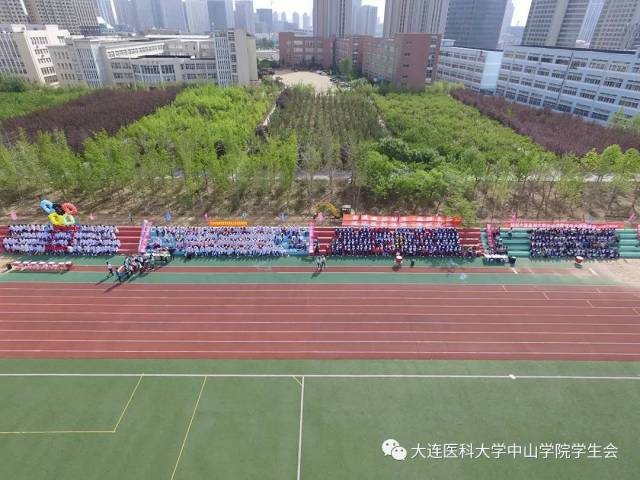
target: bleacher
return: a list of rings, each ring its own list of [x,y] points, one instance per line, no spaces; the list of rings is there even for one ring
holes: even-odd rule
[[[638,237],[638,233],[636,229],[618,229],[616,232],[620,241],[620,256],[623,258],[636,259],[640,259],[640,249]]]
[[[512,235],[510,240],[509,237],[509,228],[500,228],[500,237],[510,256],[521,258],[526,258],[530,256],[530,240],[526,229],[518,229],[516,228],[512,229]]]

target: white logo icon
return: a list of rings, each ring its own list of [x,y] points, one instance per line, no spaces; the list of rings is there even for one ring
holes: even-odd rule
[[[392,439],[387,439],[382,444],[382,450],[385,456],[391,456],[394,460],[401,461],[405,460],[407,455],[406,449],[400,446],[400,445],[396,440]]]
[[[406,449],[400,446],[396,446],[392,451],[391,455],[394,460],[400,461],[404,461],[407,457],[407,453]]]

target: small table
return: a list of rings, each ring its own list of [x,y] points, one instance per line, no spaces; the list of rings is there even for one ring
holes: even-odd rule
[[[486,264],[505,264],[509,261],[509,257],[507,255],[493,254],[484,254],[483,257],[483,263]]]

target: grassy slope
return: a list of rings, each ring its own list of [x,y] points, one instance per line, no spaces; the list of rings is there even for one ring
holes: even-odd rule
[[[87,90],[70,90],[62,89],[58,90],[50,89],[35,89],[20,93],[0,92],[0,120],[19,116],[44,108],[56,105],[62,104],[87,93]]]

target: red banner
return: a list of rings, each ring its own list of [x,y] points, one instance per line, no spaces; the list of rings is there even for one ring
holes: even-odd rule
[[[518,220],[510,223],[511,228],[528,228],[526,229],[534,228],[574,228],[595,229],[624,228],[624,223],[604,223],[600,224],[579,222],[572,222],[556,221],[558,222]]]
[[[449,227],[456,227],[460,225],[462,221],[461,217],[435,216],[381,216],[362,214],[344,214],[342,221],[342,226],[349,227],[395,228],[426,228]]]

